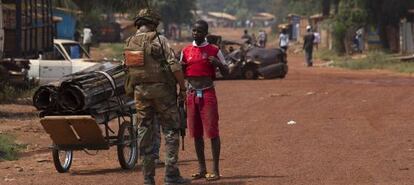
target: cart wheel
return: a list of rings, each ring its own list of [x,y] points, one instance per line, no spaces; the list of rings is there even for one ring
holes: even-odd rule
[[[64,150],[53,149],[53,151],[52,152],[54,165],[56,169],[59,173],[63,173],[67,172],[70,168],[72,163],[73,155],[73,151],[71,150],[64,151]]]
[[[138,153],[137,142],[136,137],[137,139],[136,133],[133,128],[132,124],[127,121],[122,123],[119,129],[118,134],[118,143],[117,147],[118,159],[120,164],[123,169],[132,169],[134,168],[137,161]]]

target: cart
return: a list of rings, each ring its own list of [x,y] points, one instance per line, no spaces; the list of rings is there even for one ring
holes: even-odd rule
[[[41,124],[45,130],[50,136],[53,143],[51,147],[54,165],[56,169],[59,173],[65,173],[70,169],[73,158],[73,151],[78,151],[83,150],[88,153],[92,150],[107,150],[112,146],[117,146],[117,153],[119,162],[122,168],[130,170],[135,167],[138,157],[137,131],[134,119],[135,114],[135,110],[130,109],[131,105],[126,104],[122,104],[111,108],[104,108],[98,111],[93,115],[46,115],[40,119]],[[110,128],[109,121],[117,119],[118,131],[116,132]],[[99,125],[103,124],[104,128],[102,130]]]

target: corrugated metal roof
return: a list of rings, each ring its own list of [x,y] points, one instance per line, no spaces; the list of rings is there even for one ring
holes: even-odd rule
[[[211,16],[218,18],[221,18],[229,20],[234,21],[237,19],[236,17],[227,13],[221,12],[208,12],[208,15]]]
[[[251,18],[254,20],[260,20],[267,21],[265,20],[269,21],[273,20],[275,17],[275,16],[269,13],[265,12],[260,12],[262,13],[257,13],[256,15]]]

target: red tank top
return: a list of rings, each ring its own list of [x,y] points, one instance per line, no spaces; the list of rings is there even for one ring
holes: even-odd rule
[[[210,77],[214,79],[215,77],[215,68],[208,59],[208,57],[212,56],[217,58],[217,54],[219,50],[216,46],[209,44],[203,47],[199,47],[191,45],[184,48],[183,51],[183,60],[182,60],[186,66],[186,69],[184,73],[186,77],[206,77],[206,76]]]

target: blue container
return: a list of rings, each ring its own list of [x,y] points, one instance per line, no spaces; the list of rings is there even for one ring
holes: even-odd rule
[[[76,15],[72,12],[66,10],[60,9],[55,9],[57,8],[53,9],[53,15],[56,16],[61,17],[62,19],[62,21],[57,24],[57,38],[60,39],[65,39],[74,40],[74,35],[76,27]]]

